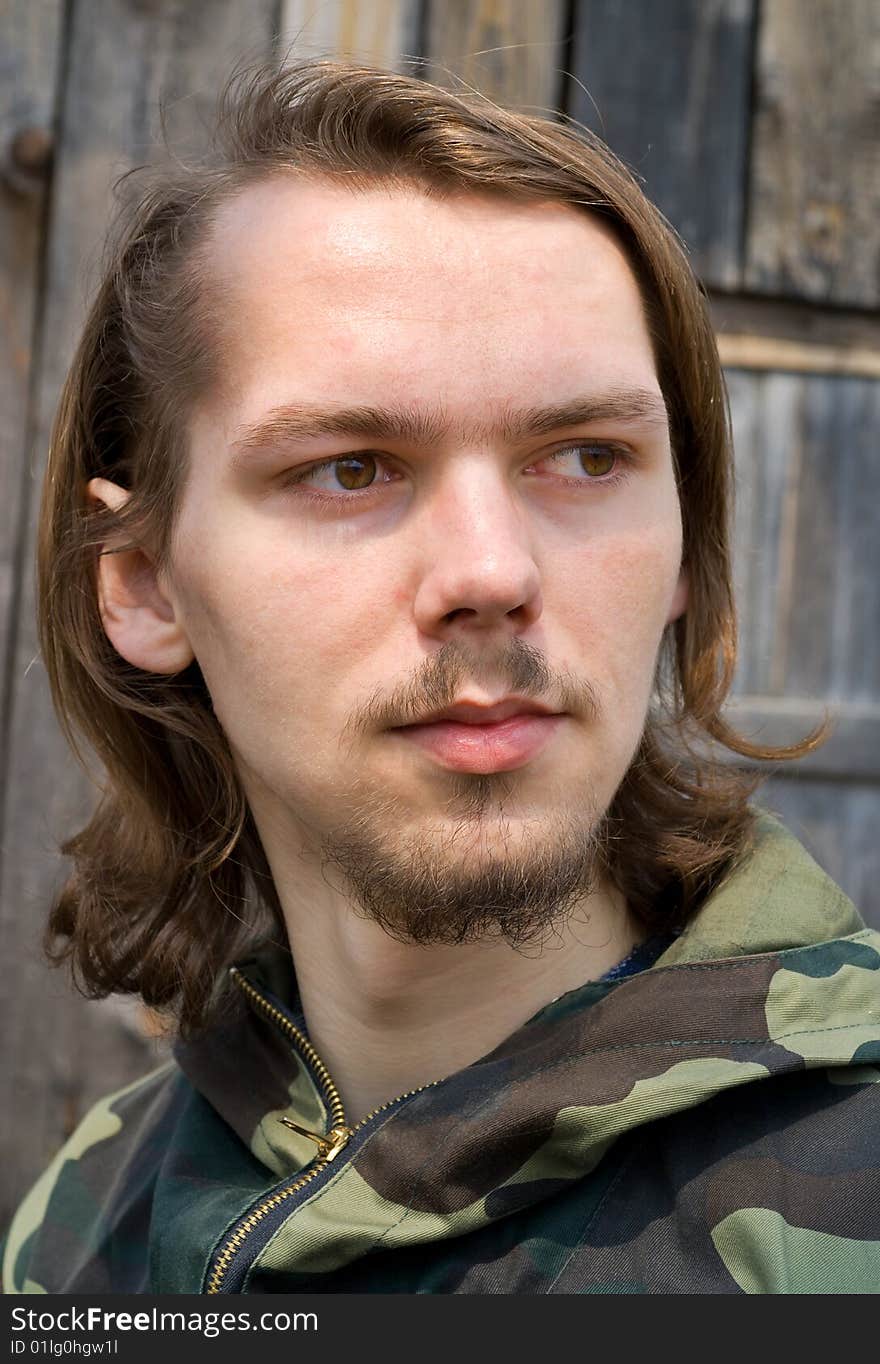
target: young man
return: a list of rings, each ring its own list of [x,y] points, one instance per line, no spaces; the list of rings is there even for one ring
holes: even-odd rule
[[[720,716],[736,657],[727,525],[731,466],[723,380],[702,298],[677,241],[624,168],[590,135],[385,72],[309,64],[259,73],[226,98],[217,163],[158,181],[142,196],[94,304],[59,410],[46,484],[40,560],[42,644],[62,723],[93,743],[108,768],[108,789],[90,825],[66,845],[77,871],[53,910],[46,943],[60,937],[91,992],[134,991],[178,1023],[172,1061],[94,1107],[18,1210],[6,1240],[3,1279],[8,1292],[481,1292],[864,1291],[877,1286],[880,940],[789,833],[747,800],[757,784],[700,756],[701,735],[759,760],[809,751],[760,749],[731,733]]]

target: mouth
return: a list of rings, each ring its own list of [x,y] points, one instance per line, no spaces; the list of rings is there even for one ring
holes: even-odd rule
[[[440,718],[427,722],[399,727],[390,731],[420,749],[441,765],[452,770],[485,774],[513,770],[523,766],[543,752],[566,718],[564,714],[529,710],[510,714],[503,718],[481,723],[471,720]]]

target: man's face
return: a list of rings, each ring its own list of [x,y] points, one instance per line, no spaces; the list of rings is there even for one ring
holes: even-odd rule
[[[527,936],[593,888],[595,836],[642,736],[662,631],[685,607],[680,515],[665,415],[637,286],[621,249],[596,221],[563,204],[522,205],[470,195],[434,203],[415,190],[348,191],[325,182],[280,179],[249,188],[220,214],[210,249],[210,286],[220,304],[223,388],[203,402],[191,421],[191,460],[172,549],[172,593],[232,751],[277,881],[314,889],[328,861],[342,870],[348,899],[403,938],[453,941],[501,926],[511,938]],[[488,703],[516,692],[558,711],[533,753],[474,741],[458,759],[423,747],[398,727],[462,699]],[[354,430],[304,436],[294,407],[319,417],[354,408],[409,415],[422,429]],[[607,412],[593,417],[561,412],[587,404]],[[540,426],[539,411],[561,409]]]

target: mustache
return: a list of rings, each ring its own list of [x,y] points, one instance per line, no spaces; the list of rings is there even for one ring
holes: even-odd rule
[[[573,676],[564,669],[558,675],[551,669],[543,653],[528,642],[515,638],[491,649],[472,650],[459,641],[450,641],[424,660],[415,677],[388,695],[378,688],[349,720],[343,732],[343,741],[350,744],[371,733],[417,722],[424,716],[451,707],[466,686],[476,684],[493,694],[513,694],[541,702],[552,696],[553,709],[587,717],[596,716],[599,708],[596,690],[587,680]]]

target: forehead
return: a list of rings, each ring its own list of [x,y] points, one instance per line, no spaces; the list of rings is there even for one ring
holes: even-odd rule
[[[463,192],[434,200],[415,187],[352,189],[294,174],[251,185],[219,210],[208,245],[207,272],[217,302],[227,392],[243,416],[281,388],[295,390],[286,396],[338,397],[341,386],[352,400],[372,401],[378,383],[402,399],[416,398],[426,388],[464,402],[515,397],[522,384],[546,383],[550,372],[560,393],[635,381],[656,387],[653,358],[637,283],[623,251],[608,228],[582,210],[556,202],[524,203]]]

